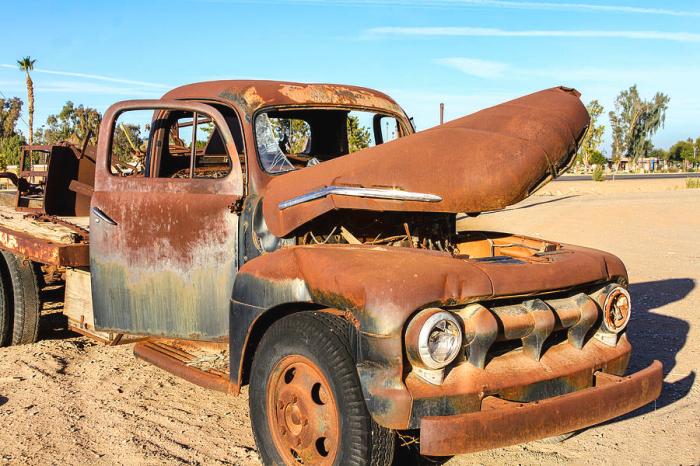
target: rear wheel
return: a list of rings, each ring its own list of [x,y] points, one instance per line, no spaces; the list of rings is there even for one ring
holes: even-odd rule
[[[273,324],[264,335],[255,353],[250,381],[250,408],[253,430],[261,457],[265,464],[376,465],[391,464],[394,450],[394,433],[376,424],[367,411],[349,344],[350,325],[341,318],[322,312],[302,312],[284,318]]]
[[[12,330],[11,345],[17,345],[37,342],[39,324],[40,308],[39,287],[37,274],[33,263],[8,252],[2,252],[7,268],[7,274],[9,278],[5,283],[10,285],[11,293],[4,293],[9,296],[10,309],[12,309]]]
[[[0,256],[0,347],[8,346],[11,344],[12,332],[12,313],[13,315],[11,304],[11,282],[7,268]]]

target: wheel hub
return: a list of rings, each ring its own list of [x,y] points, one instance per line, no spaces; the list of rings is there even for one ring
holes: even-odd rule
[[[276,366],[270,375],[267,398],[268,402],[267,409],[269,424],[273,439],[280,455],[287,463],[320,464],[332,464],[336,455],[339,436],[339,419],[335,402],[326,377],[313,362],[303,356],[295,355],[283,358]]]

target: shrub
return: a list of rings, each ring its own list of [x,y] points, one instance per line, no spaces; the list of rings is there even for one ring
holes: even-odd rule
[[[604,181],[605,179],[605,173],[602,167],[597,165],[592,174],[592,179],[595,181]]]
[[[691,189],[700,189],[700,178],[686,178],[686,188]]]

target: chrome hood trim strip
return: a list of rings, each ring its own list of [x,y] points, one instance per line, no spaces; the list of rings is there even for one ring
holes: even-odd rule
[[[407,201],[430,202],[437,202],[442,201],[442,197],[432,194],[403,191],[397,189],[381,188],[346,187],[342,186],[326,186],[326,187],[301,195],[279,203],[277,207],[281,210],[300,204],[331,195],[340,195],[345,196],[395,200]]]

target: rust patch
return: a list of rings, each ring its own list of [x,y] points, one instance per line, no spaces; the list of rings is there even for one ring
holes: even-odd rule
[[[343,318],[344,318],[349,322],[357,329],[359,330],[360,326],[360,323],[353,312],[349,310],[345,310],[343,313]]]
[[[279,88],[279,93],[288,98],[290,103],[303,104],[307,104],[311,103],[320,105],[324,104],[338,106],[347,105],[349,106],[382,109],[393,113],[402,114],[403,112],[399,106],[385,98],[379,97],[376,92],[360,89],[361,88],[353,89],[338,85],[316,84],[309,85],[289,84],[282,84]]]
[[[252,114],[266,102],[257,92],[256,87],[252,86],[241,91],[233,89],[226,90],[220,93],[219,97],[232,102],[244,111],[246,121],[251,122]]]

